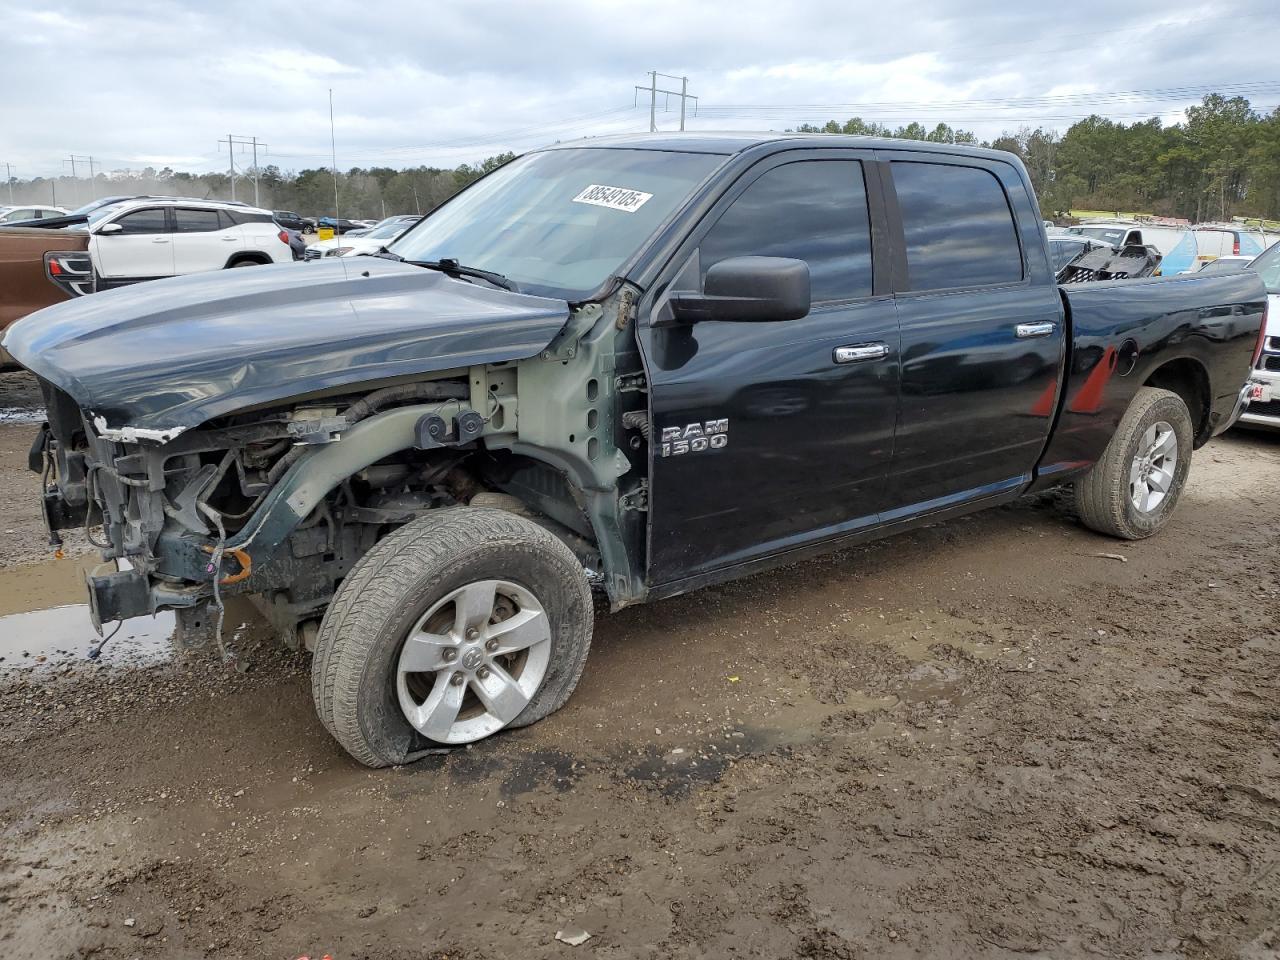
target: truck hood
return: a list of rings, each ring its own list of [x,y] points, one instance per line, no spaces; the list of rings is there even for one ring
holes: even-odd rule
[[[165,441],[216,416],[320,390],[485,363],[531,358],[551,341],[570,316],[567,302],[518,294],[381,258],[367,257],[219,271],[145,283],[83,297],[39,311],[11,326],[2,344],[17,361],[70,395],[108,437]]]

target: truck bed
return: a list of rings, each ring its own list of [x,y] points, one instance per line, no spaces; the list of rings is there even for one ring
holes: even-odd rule
[[[1243,382],[1249,377],[1251,361],[1265,315],[1266,295],[1258,276],[1249,270],[1236,273],[1147,278],[1060,286],[1069,330],[1069,348],[1057,422],[1037,473],[1041,483],[1097,461],[1137,390],[1150,379],[1156,368],[1175,363],[1173,375],[1185,377],[1203,396],[1203,409],[1191,411],[1198,424],[1196,446],[1228,427]]]

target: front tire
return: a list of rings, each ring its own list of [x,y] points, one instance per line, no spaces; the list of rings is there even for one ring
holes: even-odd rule
[[[1153,535],[1169,521],[1183,490],[1190,467],[1194,432],[1191,416],[1183,399],[1171,391],[1142,386],[1126,412],[1101,458],[1075,485],[1076,508],[1083,522],[1092,530],[1123,539],[1141,539]]]
[[[371,768],[403,763],[422,748],[470,743],[505,728],[526,726],[552,713],[567,701],[583,671],[592,632],[592,600],[581,564],[561,541],[530,520],[497,510],[454,507],[409,523],[381,541],[358,562],[340,587],[321,625],[312,666],[313,698],[325,727],[354,758]]]

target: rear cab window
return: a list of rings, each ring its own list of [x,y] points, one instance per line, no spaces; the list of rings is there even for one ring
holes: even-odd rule
[[[1024,276],[1023,258],[1012,210],[1003,186],[993,173],[981,167],[954,165],[943,162],[895,161],[890,164],[903,226],[908,275],[906,288],[914,292],[1019,282]]]

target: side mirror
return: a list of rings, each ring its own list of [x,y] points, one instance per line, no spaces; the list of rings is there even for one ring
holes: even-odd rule
[[[108,235],[119,234],[123,232],[123,227],[119,222],[114,222],[103,225],[97,232],[100,235]]]
[[[727,259],[711,265],[706,274],[703,294],[681,293],[672,297],[670,304],[674,318],[680,322],[729,321],[772,322],[800,319],[809,313],[811,305],[810,276],[807,262],[797,259],[747,256]]]

